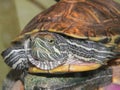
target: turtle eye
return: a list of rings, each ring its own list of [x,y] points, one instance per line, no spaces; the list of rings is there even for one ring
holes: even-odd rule
[[[49,35],[45,35],[44,38],[48,43],[53,44],[54,44],[55,41],[53,36]]]
[[[50,44],[53,44],[54,42],[54,40],[52,39],[50,40],[48,40]]]

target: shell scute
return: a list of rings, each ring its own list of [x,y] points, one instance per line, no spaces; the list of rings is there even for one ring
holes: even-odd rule
[[[119,4],[116,3],[111,0],[106,0],[103,1],[99,0],[87,0],[83,2],[81,2],[78,0],[76,2],[68,1],[61,0],[61,1],[54,5],[50,8],[44,11],[35,17],[25,28],[21,34],[28,32],[37,28],[37,29],[41,30],[42,29],[50,31],[51,29],[54,33],[55,32],[66,34],[73,37],[82,38],[91,38],[107,37],[111,37],[115,35],[120,35],[120,8]],[[109,1],[109,5],[108,2],[108,1]]]

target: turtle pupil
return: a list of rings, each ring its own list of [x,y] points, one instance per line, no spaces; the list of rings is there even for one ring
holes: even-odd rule
[[[49,40],[49,41],[52,45],[54,42],[54,40]]]

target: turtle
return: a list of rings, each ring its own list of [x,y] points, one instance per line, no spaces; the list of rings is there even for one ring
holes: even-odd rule
[[[14,69],[19,70],[26,70],[32,73],[58,73],[79,72],[88,71],[97,69],[102,66],[107,65],[108,62],[112,60],[112,61],[118,58],[119,58],[120,52],[120,4],[117,3],[112,0],[58,0],[58,2],[57,3],[46,10],[40,13],[36,16],[27,24],[23,30],[12,42],[11,46],[2,52],[2,55],[6,64]]]

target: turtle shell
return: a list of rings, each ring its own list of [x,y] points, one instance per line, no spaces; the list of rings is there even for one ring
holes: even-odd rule
[[[83,39],[87,39],[93,41],[100,42],[106,45],[107,46],[114,46],[119,52],[120,48],[120,4],[117,3],[112,0],[60,0],[60,1],[51,7],[44,11],[39,14],[31,20],[21,33],[13,42],[19,41],[25,38],[26,35],[31,35],[38,32],[45,31],[54,32],[62,34],[75,38]],[[84,66],[86,65],[80,67],[81,66],[72,66],[71,69],[71,73],[73,70],[73,72],[93,70],[101,66],[100,64],[92,64],[87,66]],[[69,66],[61,66],[52,70],[49,70],[49,72],[53,73],[58,72],[68,72],[69,70]],[[35,67],[36,68],[30,68],[29,72],[39,72],[48,73],[48,71],[43,70],[41,70]]]
[[[73,37],[83,39],[87,39],[104,43],[109,46],[119,44],[120,40],[120,4],[117,3],[112,0],[60,0],[60,1],[48,9],[39,14],[31,20],[21,33],[19,37],[23,36],[24,38],[24,34],[33,32],[37,32],[36,29],[38,29],[38,31],[42,31],[47,30],[51,32],[55,32],[60,33]],[[15,39],[17,40],[21,39],[19,38]],[[109,5],[108,3],[109,1]]]

